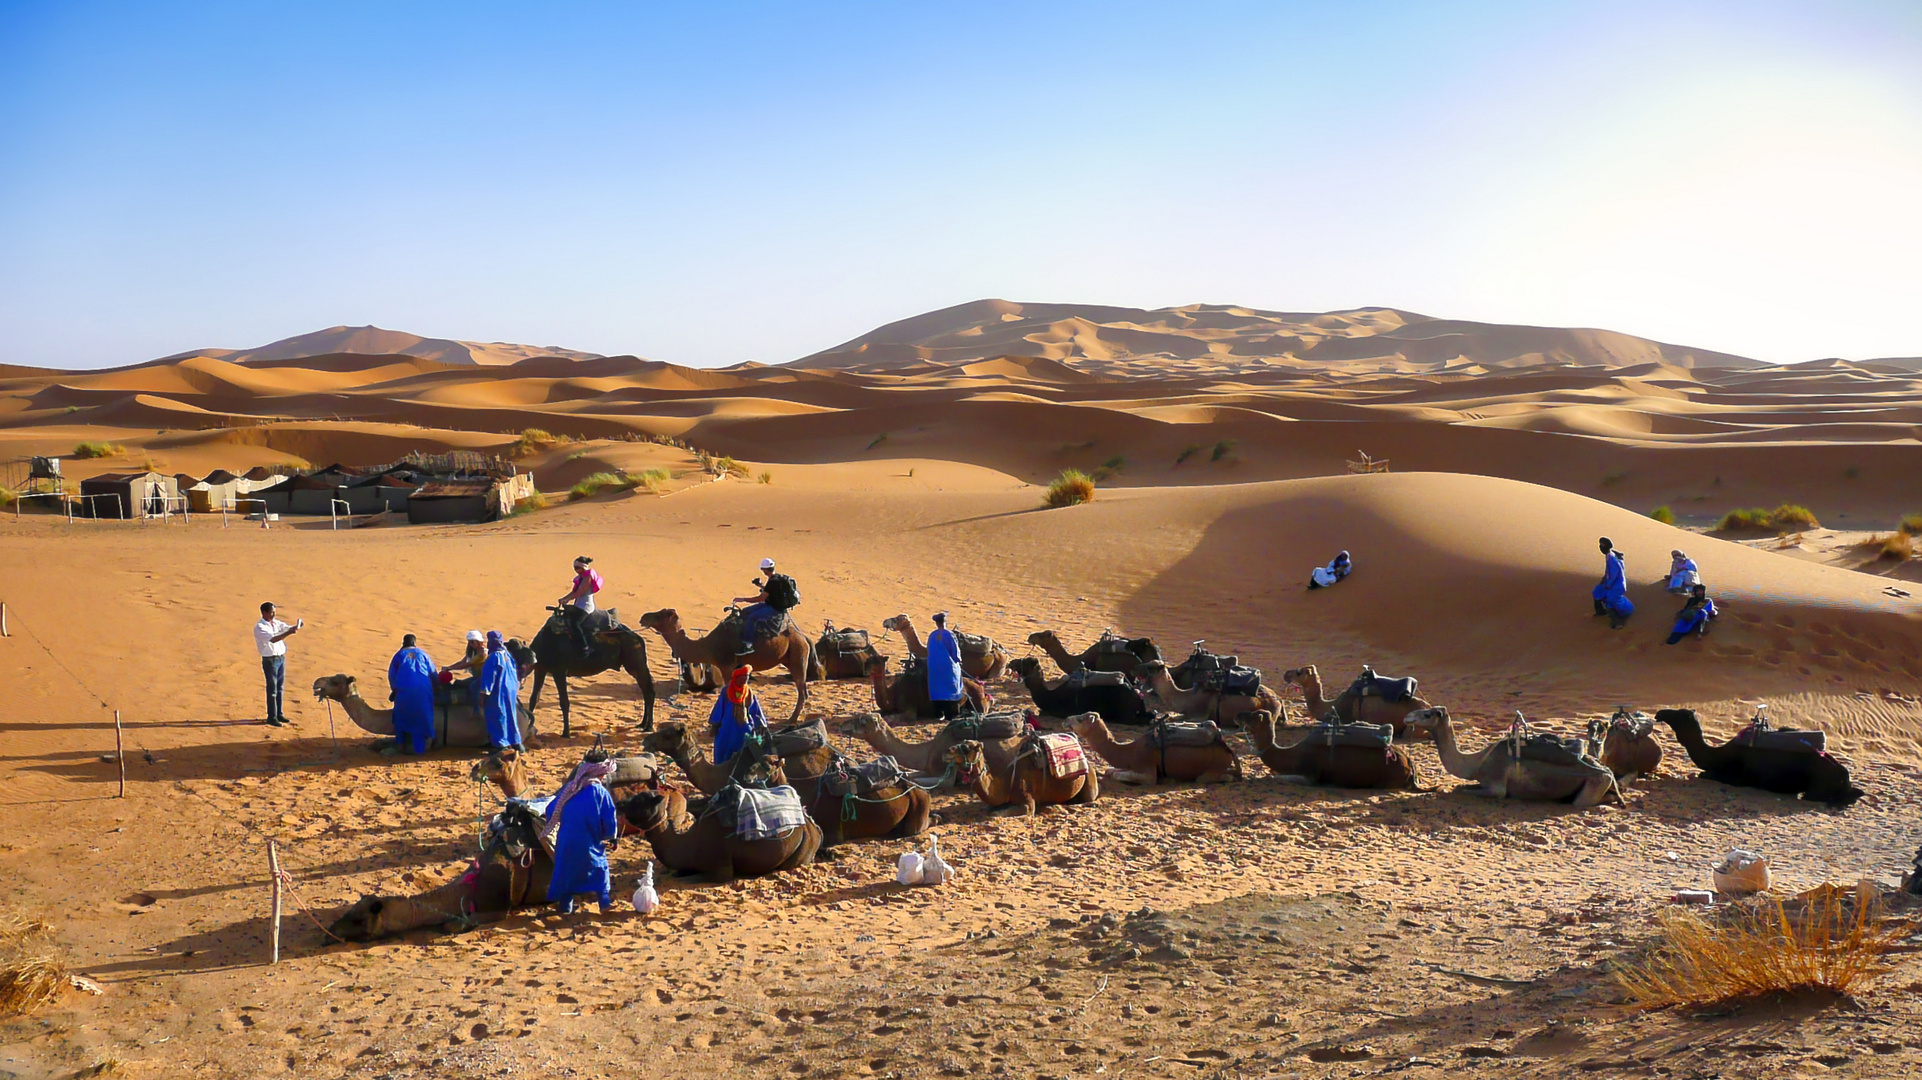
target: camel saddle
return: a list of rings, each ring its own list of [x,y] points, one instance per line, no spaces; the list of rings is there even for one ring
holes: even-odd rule
[[[1635,738],[1646,736],[1652,731],[1655,721],[1653,715],[1639,711],[1631,712],[1623,706],[1610,718],[1608,726],[1612,729],[1622,730]]]
[[[955,631],[954,633],[962,657],[982,657],[990,655],[996,647],[992,638],[985,635],[978,635]]]
[[[796,790],[790,786],[760,788],[731,783],[707,799],[699,818],[716,818],[724,831],[739,840],[762,840],[776,838],[805,825],[809,818]]]
[[[591,642],[597,635],[625,628],[619,619],[616,608],[597,608],[583,619],[585,631]],[[572,631],[568,615],[564,612],[552,612],[549,617],[546,624],[547,629],[557,634],[571,635]]]
[[[1189,680],[1188,689],[1242,696],[1253,696],[1259,693],[1261,685],[1261,672],[1257,669],[1240,665],[1237,655],[1224,656],[1210,652],[1197,643],[1193,654],[1173,674],[1185,674]]]
[[[906,787],[911,781],[911,775],[891,756],[885,756],[855,766],[847,758],[837,757],[834,762],[819,779],[820,788],[835,797],[848,798],[868,797],[883,789],[893,787]]]
[[[942,732],[953,741],[975,740],[989,742],[1012,738],[1022,734],[1027,730],[1026,722],[1019,712],[1000,712],[983,717],[977,716],[964,717],[949,721]]]
[[[758,620],[754,640],[755,645],[787,632],[791,620],[788,612],[777,611]],[[734,636],[737,641],[740,637],[740,625],[742,621],[739,611],[731,611],[723,623],[734,627]]]
[[[1077,690],[1095,687],[1128,685],[1128,677],[1122,671],[1100,670],[1083,669],[1068,673],[1057,689]]]
[[[1774,729],[1764,717],[1758,717],[1738,733],[1726,745],[1751,747],[1760,750],[1821,754],[1826,752],[1826,732],[1819,730],[1789,729]]]
[[[1134,648],[1145,645],[1148,639],[1131,639],[1104,632],[1091,649],[1089,654],[1094,658],[1106,657],[1125,658],[1130,664],[1138,660]]]
[[[1065,779],[1086,774],[1090,768],[1087,756],[1078,738],[1070,733],[1032,734],[1022,745],[1023,756],[1032,753],[1040,757],[1049,775],[1057,779]]]
[[[1175,722],[1158,719],[1149,726],[1148,736],[1154,745],[1162,747],[1203,747],[1213,745],[1221,740],[1220,728],[1216,723],[1209,721],[1194,723]]]
[[[1418,679],[1410,677],[1391,678],[1377,675],[1371,667],[1364,667],[1362,672],[1349,689],[1359,697],[1376,696],[1389,703],[1400,703],[1416,697]]]
[[[1597,762],[1588,755],[1585,741],[1545,732],[1516,732],[1506,737],[1511,758],[1557,764],[1598,766]]]
[[[1307,728],[1302,743],[1319,743],[1330,747],[1351,746],[1385,750],[1392,745],[1394,731],[1393,726],[1388,724],[1342,723],[1337,720],[1319,722]]]
[[[863,629],[851,628],[836,629],[830,624],[816,644],[817,651],[831,655],[863,655],[872,648],[869,633]]]
[[[616,772],[604,778],[604,785],[610,789],[621,786],[636,785],[655,786],[661,777],[657,760],[652,753],[614,758]]]
[[[510,859],[518,862],[537,848],[552,857],[552,850],[541,835],[546,823],[545,812],[553,799],[549,798],[530,800],[509,797],[503,810],[490,821],[487,837],[483,844],[483,850],[490,853],[500,851]]]
[[[828,735],[823,717],[817,717],[809,721],[785,725],[771,730],[766,736],[775,754],[783,758],[788,758],[811,752],[828,745]]]

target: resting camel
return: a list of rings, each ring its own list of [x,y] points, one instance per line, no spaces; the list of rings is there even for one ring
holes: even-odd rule
[[[811,819],[779,836],[760,840],[741,840],[725,832],[717,818],[705,816],[697,820],[689,814],[687,800],[678,790],[640,791],[620,805],[622,816],[644,834],[661,863],[678,874],[702,874],[722,883],[741,877],[758,877],[810,864],[821,846],[823,830]]]
[[[1310,784],[1349,788],[1419,790],[1416,772],[1405,746],[1376,747],[1356,745],[1329,745],[1327,739],[1311,733],[1290,746],[1275,745],[1275,716],[1263,710],[1246,717],[1246,729],[1261,761],[1277,775],[1302,777]]]
[[[1572,802],[1575,807],[1595,806],[1612,795],[1616,803],[1624,803],[1613,772],[1586,756],[1568,761],[1547,761],[1514,755],[1514,736],[1499,738],[1475,753],[1464,753],[1457,744],[1454,727],[1446,707],[1426,707],[1407,716],[1408,726],[1432,732],[1443,768],[1453,776],[1475,782],[1469,789],[1487,797],[1539,801]]]
[[[554,613],[526,646],[516,638],[507,645],[521,671],[534,671],[527,709],[533,714],[546,679],[553,678],[563,718],[563,738],[571,734],[570,707],[567,678],[598,675],[611,670],[624,670],[636,681],[644,701],[643,730],[652,730],[656,686],[648,664],[644,639],[630,628],[613,625],[613,611],[589,614],[591,651],[583,655],[560,610]]]
[[[866,663],[869,658],[879,655],[872,643],[867,641],[866,631],[855,628],[836,628],[832,622],[826,622],[822,636],[815,643],[815,653],[822,665],[822,678],[831,680],[861,679],[866,677]],[[840,647],[841,639],[859,635],[859,640],[867,643],[857,650],[845,650]]]
[[[1281,698],[1270,688],[1263,684],[1255,695],[1231,695],[1215,691],[1181,689],[1174,683],[1164,662],[1157,660],[1141,663],[1137,669],[1137,676],[1148,681],[1151,695],[1162,704],[1184,716],[1213,720],[1218,723],[1237,723],[1250,711],[1267,711],[1272,716],[1284,715]]]
[[[1125,783],[1154,785],[1165,779],[1177,782],[1217,783],[1244,779],[1238,757],[1216,730],[1214,742],[1206,745],[1159,745],[1154,738],[1154,730],[1131,742],[1118,742],[1097,713],[1091,712],[1068,718],[1071,728],[1087,747],[1092,749],[1113,767],[1108,777]]]
[[[1332,702],[1325,700],[1317,669],[1312,664],[1301,668],[1284,671],[1283,680],[1295,684],[1302,689],[1311,721],[1322,720],[1332,708],[1343,723],[1388,724],[1394,728],[1395,739],[1403,738],[1406,732],[1406,716],[1417,710],[1431,708],[1430,704],[1416,695],[1402,702],[1390,703],[1377,696],[1359,696],[1347,688]]]
[[[985,758],[983,744],[974,740],[965,740],[950,747],[945,754],[947,762],[955,766],[961,783],[970,788],[990,807],[1019,809],[1019,816],[1033,815],[1038,803],[1092,805],[1099,797],[1098,779],[1092,766],[1078,776],[1058,779],[1049,773],[1039,751],[1023,751],[1010,769],[991,768]]]
[[[897,779],[876,787],[868,787],[859,770],[849,766],[845,759],[837,759],[837,766],[824,775],[812,778],[808,791],[795,785],[810,816],[821,828],[823,849],[851,840],[878,838],[906,838],[920,835],[940,819],[931,814],[932,800],[927,790],[909,780]]]
[[[508,798],[521,798],[532,790],[532,781],[527,770],[528,758],[513,748],[492,749],[470,769],[470,779],[479,782],[492,782]],[[653,758],[644,756],[614,758],[616,772],[602,782],[617,798],[624,794],[623,788],[657,785],[660,778],[658,769]]]
[[[1160,652],[1150,637],[1134,638],[1105,637],[1079,654],[1069,654],[1057,634],[1051,630],[1042,630],[1029,635],[1027,643],[1043,650],[1065,674],[1081,670],[1118,671],[1132,677],[1141,663],[1162,660]],[[1126,649],[1103,648],[1112,642],[1120,642]]]
[[[965,675],[984,682],[1001,677],[1006,669],[1009,657],[1005,649],[988,636],[967,634],[955,631],[961,657],[962,668]],[[900,632],[913,658],[925,660],[927,655],[926,647],[909,617],[903,613],[883,621],[883,629]]]
[[[1652,735],[1653,719],[1645,714],[1631,714],[1625,707],[1607,721],[1596,717],[1589,722],[1588,737],[1588,752],[1612,771],[1622,785],[1628,784],[1640,777],[1652,777],[1659,766],[1663,756],[1662,748]]]
[[[1863,790],[1853,784],[1847,767],[1824,751],[1765,748],[1731,741],[1718,746],[1707,745],[1697,715],[1689,709],[1664,709],[1655,713],[1656,720],[1670,727],[1696,767],[1710,779],[1737,786],[1751,786],[1782,794],[1800,794],[1805,800],[1822,802],[1844,809],[1863,796]]]
[[[866,660],[866,672],[871,682],[877,709],[886,716],[911,716],[923,719],[937,718],[942,714],[928,696],[927,667],[924,663],[915,665],[892,679],[887,674],[888,658],[877,654]],[[964,674],[961,682],[966,701],[976,713],[985,714],[987,710],[985,690],[980,683]]]
[[[554,865],[534,835],[538,820],[529,811],[510,808],[503,815],[518,834],[528,863],[510,853],[498,837],[491,837],[475,867],[452,882],[414,896],[363,896],[328,927],[328,932],[343,941],[364,942],[421,929],[497,921],[516,909],[543,906]]]
[[[1036,707],[1042,714],[1063,719],[1088,711],[1097,712],[1107,724],[1144,724],[1153,718],[1153,713],[1139,692],[1130,684],[1077,686],[1072,675],[1051,686],[1042,679],[1039,659],[1032,657],[1021,657],[1009,662],[1008,669],[1020,676]]]
[[[789,722],[798,719],[808,699],[808,681],[816,664],[810,642],[790,618],[781,632],[757,643],[749,656],[735,656],[739,620],[727,620],[698,640],[688,636],[675,609],[669,608],[644,614],[639,621],[641,626],[659,632],[676,658],[684,664],[707,665],[729,671],[744,665],[757,672],[784,665],[796,688],[796,702]]]
[[[745,779],[754,769],[769,771],[771,785],[793,784],[799,789],[805,781],[814,781],[833,762],[834,752],[831,747],[823,747],[786,759],[755,744],[747,744],[740,753],[720,763],[711,762],[698,744],[694,742],[683,724],[670,721],[643,738],[642,747],[644,752],[668,757],[678,765],[698,790],[705,794],[713,794],[731,782]],[[802,791],[804,802],[810,792]]]
[[[312,688],[316,698],[339,702],[355,725],[367,733],[395,739],[391,709],[372,708],[358,693],[356,677],[344,674],[316,678]],[[486,747],[490,745],[485,718],[477,713],[464,701],[446,706],[436,705],[434,711],[434,744],[453,747]],[[516,708],[523,745],[535,745],[531,709]]]
[[[874,713],[862,713],[851,718],[841,725],[844,733],[864,740],[879,753],[893,757],[904,767],[913,772],[926,774],[942,771],[945,767],[945,756],[948,749],[963,739],[954,732],[961,723],[946,725],[931,739],[920,742],[906,742],[897,737],[884,719]],[[985,753],[991,767],[1003,771],[1012,766],[1024,736],[985,741]]]

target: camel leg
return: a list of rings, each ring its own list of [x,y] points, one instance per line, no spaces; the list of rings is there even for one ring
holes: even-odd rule
[[[806,671],[808,651],[808,646],[803,638],[802,643],[801,657],[797,659],[791,645],[787,656],[786,667],[796,688],[796,701],[793,712],[789,719],[790,723],[798,722],[808,699],[808,680]]]
[[[1148,771],[1126,770],[1118,768],[1111,768],[1108,775],[1110,780],[1133,785],[1145,785],[1152,786],[1157,782],[1154,774]]]
[[[1197,777],[1195,782],[1203,784],[1210,784],[1230,782],[1241,778],[1232,769],[1224,768],[1205,772]]]
[[[537,664],[534,669],[533,681],[528,703],[528,708],[530,715],[534,712],[547,676],[546,668]]]
[[[556,672],[554,676],[555,687],[563,718],[563,738],[569,737],[571,733],[570,706],[566,677],[564,673]]]
[[[905,795],[909,802],[908,812],[888,835],[892,838],[905,838],[918,836],[926,832],[930,824],[932,801],[924,792],[917,796],[912,790]]]
[[[1091,769],[1085,776],[1083,784],[1075,796],[1070,802],[1079,805],[1092,805],[1099,798],[1099,776]]]
[[[637,655],[630,655],[627,659],[627,670],[636,680],[640,688],[644,703],[643,731],[652,731],[654,727],[653,714],[656,694],[653,677],[647,665],[644,650]]]

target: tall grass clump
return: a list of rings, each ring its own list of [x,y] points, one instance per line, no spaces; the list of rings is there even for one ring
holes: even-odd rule
[[[726,476],[730,475],[745,478],[750,474],[747,465],[729,456],[703,455],[702,460],[703,469],[716,476]]]
[[[539,491],[535,491],[526,497],[516,500],[514,507],[509,513],[508,517],[517,517],[547,509],[551,504],[547,496]]]
[[[1676,522],[1675,515],[1670,506],[1664,505],[1658,507],[1651,511],[1649,516],[1654,520],[1660,523],[1673,526]]]
[[[1914,553],[1911,534],[1905,530],[1900,530],[1893,534],[1886,536],[1871,536],[1866,545],[1877,550],[1877,558],[1898,561],[1905,561],[1913,557]]]
[[[1902,516],[1898,523],[1898,530],[1913,535],[1922,535],[1922,514],[1907,514]]]
[[[1659,915],[1660,939],[1650,953],[1615,970],[1617,980],[1637,1007],[1697,1006],[1774,994],[1818,992],[1846,996],[1870,977],[1888,969],[1883,956],[1913,929],[1908,923],[1884,920],[1878,900],[1866,890],[1852,891],[1824,885],[1805,900],[1788,904],[1772,896],[1714,921],[1691,911],[1668,909]]]
[[[671,475],[666,468],[651,468],[636,474],[628,474],[636,486],[643,488],[652,494],[660,494],[662,490],[671,479]]]
[[[0,917],[0,1018],[25,1014],[55,1002],[69,983],[69,973],[52,949],[51,928],[44,921],[11,911]]]
[[[1126,466],[1126,458],[1121,455],[1114,455],[1093,471],[1090,477],[1097,482],[1102,482],[1121,472]]]
[[[771,485],[773,482],[773,474],[769,471],[764,470],[758,475],[757,479],[758,483],[765,485]]]
[[[4,508],[12,506],[17,500],[18,496],[16,492],[6,487],[0,486],[0,508]]]
[[[1770,527],[1771,521],[1767,510],[1761,508],[1729,510],[1718,522],[1717,529],[1722,531],[1763,530]]]
[[[1086,474],[1074,469],[1063,470],[1048,487],[1043,506],[1050,508],[1059,508],[1093,501],[1095,494],[1095,481]]]
[[[510,450],[511,456],[524,456],[545,451],[560,445],[580,441],[564,435],[557,435],[539,427],[531,427],[522,430],[517,441]]]
[[[599,472],[589,475],[578,482],[569,490],[569,500],[576,500],[589,498],[607,491],[618,491],[631,489],[639,482],[625,473]]]
[[[1812,511],[1802,505],[1785,503],[1771,511],[1760,508],[1738,509],[1726,512],[1716,528],[1726,531],[1751,530],[1775,530],[1782,531],[1820,528],[1821,524]]]
[[[1177,454],[1174,465],[1178,466],[1184,463],[1190,458],[1204,449],[1200,444],[1190,444]]]
[[[890,436],[885,432],[878,435],[866,446],[865,450],[872,450],[887,441]]]
[[[116,443],[96,441],[88,441],[77,444],[73,452],[72,457],[83,459],[92,459],[124,455],[126,451],[124,446]]]
[[[1820,528],[1821,524],[1812,511],[1802,505],[1783,503],[1769,514],[1776,528],[1795,528],[1799,529]]]

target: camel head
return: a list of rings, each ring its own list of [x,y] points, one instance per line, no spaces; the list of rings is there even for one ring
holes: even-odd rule
[[[664,792],[652,790],[642,790],[620,804],[619,809],[624,820],[634,828],[644,831],[665,827],[668,815],[668,797]]]
[[[1051,644],[1058,646],[1061,644],[1057,634],[1051,630],[1041,630],[1030,634],[1026,640],[1029,645],[1044,648]]]
[[[976,740],[962,740],[949,747],[943,756],[945,761],[956,769],[958,783],[971,784],[985,766],[983,744]]]
[[[1067,724],[1074,734],[1085,740],[1098,730],[1106,734],[1106,726],[1098,712],[1087,712],[1068,717]]]
[[[357,695],[356,677],[345,674],[336,674],[315,679],[313,690],[316,700],[328,699],[344,702],[350,697]]]
[[[643,614],[638,621],[640,626],[666,634],[680,627],[680,618],[676,609],[668,608]]]
[[[841,733],[857,738],[864,738],[871,733],[887,729],[885,722],[878,713],[864,712],[855,715],[842,722],[839,726]]]
[[[328,929],[328,933],[345,942],[366,942],[388,936],[389,932],[384,924],[385,909],[388,903],[387,899],[371,895],[363,895],[358,901],[344,912]]]
[[[1407,714],[1404,720],[1406,727],[1433,732],[1453,723],[1446,707],[1437,706],[1413,711]]]
[[[1024,657],[1010,659],[1007,664],[1007,670],[1024,679],[1032,675],[1038,675],[1040,671],[1040,660],[1034,657]]]
[[[516,749],[509,747],[490,751],[486,756],[475,763],[470,772],[470,779],[479,782],[485,781],[494,783],[504,790],[522,791],[527,787],[527,783],[523,760]]]
[[[883,677],[887,674],[889,659],[877,653],[865,657],[862,664],[864,674],[870,678]]]
[[[663,722],[657,726],[655,730],[644,735],[642,742],[642,753],[673,758],[685,755],[689,749],[691,744],[685,725],[677,722]]]
[[[1668,726],[1679,735],[1685,730],[1692,730],[1699,735],[1701,729],[1698,717],[1692,709],[1662,709],[1655,713],[1656,721]]]
[[[1246,711],[1241,715],[1240,720],[1250,736],[1255,736],[1272,743],[1276,719],[1273,713],[1264,709]]]
[[[1301,668],[1289,669],[1284,672],[1282,677],[1285,682],[1295,684],[1306,690],[1312,685],[1318,688],[1320,684],[1317,668],[1313,665],[1308,665]]]
[[[900,632],[911,626],[910,618],[906,614],[898,614],[885,619],[881,625],[885,631]]]
[[[535,655],[531,647],[516,637],[505,640],[504,649],[514,661],[517,669],[517,675],[523,675],[533,670],[537,662]]]
[[[1138,681],[1152,683],[1167,676],[1168,667],[1163,660],[1145,660],[1137,664],[1133,677]]]

